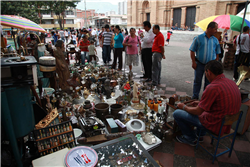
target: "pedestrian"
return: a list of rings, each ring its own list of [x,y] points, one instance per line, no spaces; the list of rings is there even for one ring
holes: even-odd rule
[[[119,25],[116,25],[114,29],[115,34],[114,41],[114,58],[113,62],[112,69],[116,69],[117,57],[118,59],[118,65],[119,63],[118,67],[118,71],[122,70],[123,61],[122,60],[122,59],[123,43],[122,45],[123,41],[123,39],[124,39],[120,29]]]
[[[125,29],[125,36],[129,35],[128,34],[128,31],[126,27]]]
[[[99,34],[98,36],[99,42],[100,47],[102,44],[102,37],[105,30],[104,26],[103,28],[102,26],[102,30]]]
[[[65,38],[66,42],[67,43],[68,43],[68,39],[69,33],[68,35],[68,31],[67,29],[64,33]]]
[[[96,28],[94,28],[91,33],[92,37],[92,39],[95,43],[95,47],[96,45],[96,39],[97,35]]]
[[[152,86],[156,86],[160,85],[161,77],[161,63],[162,59],[165,59],[164,51],[164,37],[162,33],[161,34],[159,25],[154,25],[153,28],[153,32],[156,36],[155,35],[154,40],[152,48],[153,55],[152,58]]]
[[[74,32],[73,32],[71,36],[71,38],[73,41],[74,45],[76,45],[76,36]]]
[[[90,45],[88,46],[89,54],[89,62],[93,62],[94,59],[94,65],[96,62],[96,57],[97,53],[94,43],[93,39],[91,42],[90,40]]]
[[[53,31],[52,32],[52,36],[54,40],[54,45],[55,45],[58,39],[58,34]]]
[[[90,44],[86,35],[82,35],[79,45],[79,47],[81,50],[81,57],[82,65],[85,65],[85,60],[86,58],[89,63],[89,52],[88,47]]]
[[[139,28],[138,32],[138,36],[140,36],[141,32],[142,33],[144,32]]]
[[[144,68],[145,73],[144,74],[141,78],[147,78],[146,82],[148,82],[152,81],[152,47],[155,35],[152,30],[151,27],[151,23],[148,21],[144,21],[143,24],[145,32],[140,34],[142,45],[141,43],[142,50],[141,52],[142,56],[142,60]]]
[[[106,64],[111,60],[110,56],[111,50],[111,45],[112,45],[111,43],[113,32],[110,31],[110,29],[109,25],[105,25],[105,30],[107,30],[103,33],[102,38],[102,45],[101,45],[103,52],[103,60],[104,64]]]
[[[165,43],[166,46],[169,45],[170,38],[172,34],[169,30],[167,33],[166,45]]]
[[[235,59],[234,66],[234,80],[236,80],[237,81],[239,76],[238,72],[238,68],[240,65],[249,66],[250,52],[249,53],[250,47],[250,41],[249,28],[250,27],[247,26],[243,27],[243,32],[240,36],[238,35],[236,39],[235,37],[234,44],[236,47]]]
[[[193,42],[189,48],[192,61],[192,67],[195,71],[194,72],[195,78],[194,76],[193,93],[192,99],[199,99],[199,95],[202,83],[202,79],[204,74],[204,70],[205,64],[212,60],[219,60],[219,54],[221,53],[220,46],[218,39],[214,36],[216,33],[218,28],[218,24],[215,22],[210,22],[207,27],[207,31],[202,34],[194,38]],[[204,91],[209,82],[205,76],[205,78]]]
[[[126,59],[126,65],[130,66],[129,67],[130,73],[132,70],[132,63],[134,67],[139,65],[138,49],[137,44],[139,44],[140,51],[139,52],[141,52],[141,43],[139,37],[135,35],[136,31],[135,28],[130,28],[130,35],[129,35],[125,38],[123,42],[123,46],[126,46],[126,51],[127,53],[125,61]]]
[[[226,78],[223,72],[223,67],[221,63],[215,60],[213,60],[208,62],[205,66],[205,74],[210,83],[205,90],[200,101],[195,101],[189,106],[185,105],[184,103],[180,103],[177,105],[178,109],[174,111],[173,116],[179,127],[182,132],[182,136],[176,136],[177,141],[188,144],[192,146],[196,146],[200,130],[205,128],[210,131],[216,135],[218,135],[221,130],[221,135],[230,133],[231,125],[226,125],[221,128],[220,129],[223,118],[227,115],[232,115],[237,113],[240,111],[241,101],[241,95],[239,90],[235,83],[231,80]],[[204,136],[206,132],[202,130],[200,136]],[[196,132],[193,127],[197,127]],[[199,141],[204,140],[201,137]]]
[[[115,33],[114,32],[114,27],[116,26],[112,25],[111,26],[111,32]]]
[[[59,32],[61,39],[64,43],[65,40],[64,35],[64,30],[62,28]]]

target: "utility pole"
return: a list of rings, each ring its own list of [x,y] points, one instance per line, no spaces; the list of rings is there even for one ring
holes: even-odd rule
[[[85,16],[84,20],[85,24],[85,28],[87,29],[87,24],[86,11],[86,0],[84,0],[85,6]]]

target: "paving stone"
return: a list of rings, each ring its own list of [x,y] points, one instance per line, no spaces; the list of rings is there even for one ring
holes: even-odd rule
[[[175,142],[175,151],[174,153],[179,155],[188,156],[195,157],[194,150],[196,148],[183,143]]]
[[[234,150],[237,151],[246,152],[250,153],[250,142],[247,141],[235,140],[234,146]]]
[[[208,160],[197,158],[196,159],[196,166],[199,167],[219,167],[219,165],[217,161],[214,162],[214,164],[212,164],[212,160]]]
[[[175,154],[174,157],[174,167],[196,167],[196,159],[193,157],[186,156],[180,155]]]
[[[176,91],[176,88],[168,87],[166,87],[166,91]]]
[[[164,167],[173,167],[174,160],[173,155],[173,154],[164,153],[160,152],[154,152],[153,158],[156,160],[158,160],[163,166]]]
[[[235,152],[236,151],[232,151],[231,157],[228,157],[229,153],[229,152],[218,157],[217,158],[218,161],[221,162],[230,163],[240,165],[240,163],[238,158]],[[226,150],[227,149],[224,149],[218,148],[217,153],[218,154]]]
[[[237,151],[235,151],[236,154],[239,160],[241,165],[248,166],[249,167],[250,165],[250,153],[243,152]]]

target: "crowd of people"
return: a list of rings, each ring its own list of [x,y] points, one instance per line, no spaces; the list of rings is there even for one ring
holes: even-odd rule
[[[222,48],[218,40],[214,35],[217,33],[218,25],[216,22],[210,22],[205,32],[195,37],[189,49],[194,73],[193,93],[192,98],[197,100],[192,103],[192,106],[187,106],[183,103],[179,103],[176,110],[173,115],[177,124],[182,132],[182,135],[176,137],[177,141],[194,146],[197,144],[198,136],[205,136],[204,128],[218,135],[222,119],[226,115],[231,115],[235,114],[239,111],[241,104],[241,97],[240,92],[234,81],[227,79],[223,73],[223,67],[220,61]],[[52,32],[54,43],[59,47],[63,47],[69,40],[81,50],[81,63],[96,61],[97,51],[95,47],[99,45],[102,49],[102,57],[104,64],[108,64],[112,61],[111,56],[111,51],[114,55],[112,65],[112,69],[122,70],[123,66],[123,52],[125,52],[125,64],[132,72],[132,66],[139,66],[139,54],[144,68],[144,75],[140,78],[145,78],[147,82],[152,82],[152,86],[158,86],[161,82],[161,62],[165,57],[165,52],[164,45],[169,43],[169,40],[172,33],[168,31],[166,42],[164,36],[161,32],[159,25],[151,26],[150,21],[144,21],[143,25],[144,33],[140,28],[136,35],[136,28],[122,30],[118,25],[114,26],[105,25],[101,30],[90,27],[89,29],[83,27],[82,29],[73,31],[63,30]],[[249,66],[250,54],[250,42],[249,27],[245,26],[241,35],[235,37],[234,44],[236,48],[234,76],[236,81],[239,77],[237,69],[240,65]],[[199,102],[198,100],[202,84],[203,75],[204,77],[204,91]],[[221,131],[221,134],[230,132],[230,126],[224,126]],[[228,37],[226,30],[223,34],[223,40]],[[194,125],[198,129],[193,129]]]

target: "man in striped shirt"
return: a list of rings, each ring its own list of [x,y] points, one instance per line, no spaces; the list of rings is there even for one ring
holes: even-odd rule
[[[103,55],[102,53],[103,58],[103,62],[106,64],[107,62],[111,61],[110,55],[111,49],[112,42],[111,44],[113,32],[110,31],[109,26],[110,25],[105,25],[105,30],[107,30],[103,33],[102,38],[102,44],[101,46],[103,50]]]
[[[225,77],[223,73],[223,67],[221,63],[215,60],[212,60],[206,64],[205,69],[205,74],[207,78],[210,83],[206,88],[202,96],[201,101],[196,101],[192,103],[193,107],[186,106],[185,104],[181,103],[177,104],[179,109],[175,110],[173,115],[178,125],[182,132],[182,136],[177,136],[176,138],[179,142],[188,144],[192,146],[196,146],[197,135],[200,129],[205,128],[218,135],[221,126],[222,120],[225,115],[231,115],[235,114],[240,111],[241,101],[241,95],[239,90],[234,81],[231,80]],[[221,134],[230,132],[231,126],[223,126]],[[196,132],[192,129],[192,125],[198,128]],[[202,130],[201,136],[206,135]]]
[[[212,60],[219,60],[219,55],[221,52],[220,45],[218,39],[214,36],[217,31],[218,27],[218,24],[214,22],[210,22],[207,28],[206,32],[194,38],[192,45],[190,47],[190,53],[192,61],[192,67],[195,71],[195,75],[193,89],[193,94],[192,98],[195,99],[199,99],[199,95],[202,83],[202,79],[204,74],[204,70],[205,64]],[[205,78],[204,90],[209,83],[206,77]],[[196,52],[196,57],[195,55]]]

